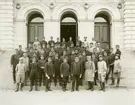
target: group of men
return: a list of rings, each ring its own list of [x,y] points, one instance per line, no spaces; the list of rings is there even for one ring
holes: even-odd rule
[[[120,82],[121,66],[120,60],[121,52],[119,48],[119,45],[116,45],[116,52],[114,53],[113,49],[108,47],[105,49],[102,48],[100,43],[90,43],[87,41],[87,37],[84,37],[84,41],[80,41],[79,36],[76,41],[76,45],[72,40],[72,37],[70,37],[68,42],[67,43],[63,37],[62,41],[61,43],[58,37],[56,43],[51,36],[50,41],[45,41],[45,37],[40,43],[36,37],[34,43],[29,43],[27,48],[25,48],[24,52],[21,45],[20,44],[18,49],[15,49],[15,53],[11,57],[11,64],[13,71],[13,80],[15,84],[16,82],[16,92],[23,89],[24,86],[28,85],[28,81],[30,80],[30,88],[29,92],[33,90],[33,86],[35,86],[35,90],[38,91],[40,86],[44,85],[46,87],[45,91],[51,91],[51,84],[53,80],[56,87],[58,83],[62,88],[63,92],[67,90],[67,85],[68,83],[72,83],[72,87],[71,91],[79,91],[79,86],[83,86],[85,80],[88,84],[88,89],[86,90],[94,90],[94,85],[97,85],[97,82],[99,82],[101,88],[99,89],[105,91],[105,83],[107,83],[109,78],[110,73],[111,75],[112,85],[116,84],[115,83],[115,79],[117,79],[117,83],[116,86],[118,87]]]

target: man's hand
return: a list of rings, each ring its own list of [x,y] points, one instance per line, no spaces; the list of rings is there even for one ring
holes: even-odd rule
[[[63,75],[60,76],[63,78]]]
[[[82,76],[83,75],[80,75],[80,79]]]

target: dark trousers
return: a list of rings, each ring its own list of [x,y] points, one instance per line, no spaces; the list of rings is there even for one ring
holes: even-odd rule
[[[76,83],[76,90],[78,90],[79,84],[79,75],[73,75],[72,80],[72,90],[74,90],[75,86]]]
[[[13,66],[13,80],[15,84],[16,80],[16,69],[15,71],[16,67],[17,66]]]
[[[45,78],[46,80],[45,75],[44,69],[41,69],[40,67],[39,72],[39,86],[43,85],[42,84],[42,81],[44,86],[45,86]]]
[[[106,77],[106,80],[107,82],[111,73],[111,75],[112,84],[114,84],[113,72],[114,70],[114,65],[110,65],[109,67],[109,71]]]
[[[63,76],[63,81],[62,85],[63,89],[66,89],[68,81],[68,76]]]
[[[97,85],[98,76],[98,72],[95,72],[94,80],[94,84]]]
[[[55,86],[56,86],[59,81],[59,83],[60,87],[61,85],[61,76],[57,74],[55,74],[54,80]]]
[[[79,81],[80,84],[78,85],[83,86],[83,82],[84,74],[84,70],[82,74],[82,75]]]
[[[52,75],[48,76],[51,78],[47,79],[49,78],[46,78],[46,90],[50,90],[52,80],[53,76]]]
[[[32,86],[36,85],[35,86],[39,85],[37,83],[38,79],[38,75],[35,73],[31,74],[30,75],[30,85]]]

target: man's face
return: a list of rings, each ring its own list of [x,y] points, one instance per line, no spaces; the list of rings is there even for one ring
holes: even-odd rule
[[[91,56],[87,56],[87,60],[90,61],[91,60]]]
[[[21,65],[23,63],[23,59],[21,59],[20,61]]]
[[[90,47],[93,47],[93,44],[91,42]]]
[[[78,62],[79,60],[79,58],[77,56],[75,59],[75,62]]]
[[[51,62],[51,58],[48,58],[48,62]]]
[[[99,57],[99,60],[102,61],[104,59],[101,57]]]
[[[25,57],[27,57],[27,54],[25,53],[22,55]]]

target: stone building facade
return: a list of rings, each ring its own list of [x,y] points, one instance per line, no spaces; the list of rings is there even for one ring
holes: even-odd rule
[[[90,43],[93,40],[100,42],[104,45],[109,45],[110,47],[114,47],[118,44],[122,47],[120,48],[131,50],[135,48],[135,0],[0,0],[0,48],[11,49],[15,48],[19,45],[23,45],[24,49],[28,44],[28,43],[34,41],[34,38],[37,37],[42,41],[43,35],[48,41],[52,35],[56,41],[57,36],[61,39],[64,38],[69,39],[67,38],[72,37],[75,41],[77,36],[78,36],[83,40],[84,37],[87,37],[87,39]]]

